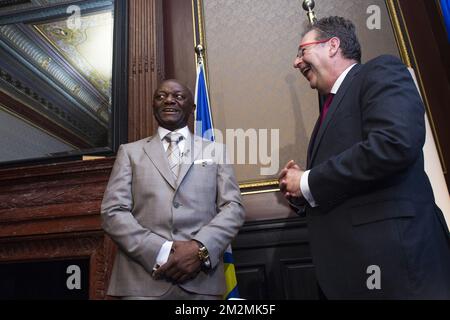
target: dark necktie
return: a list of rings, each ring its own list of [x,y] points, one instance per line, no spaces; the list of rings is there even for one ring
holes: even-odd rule
[[[320,124],[322,125],[323,122],[326,116],[330,106],[333,100],[334,94],[330,93],[327,97],[324,103],[323,108],[321,113]]]

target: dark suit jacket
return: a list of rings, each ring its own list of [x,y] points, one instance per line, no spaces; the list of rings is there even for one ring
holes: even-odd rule
[[[309,184],[312,195],[319,206],[315,208],[305,207],[310,232],[312,251],[319,283],[325,294],[330,298],[450,298],[450,254],[448,232],[442,213],[435,203],[430,183],[424,169],[424,163],[422,150],[425,138],[424,107],[408,69],[396,58],[391,56],[381,56],[363,65],[356,65],[348,74],[333,100],[324,123],[313,134],[308,153]],[[381,273],[381,290],[369,290],[366,282],[373,273],[367,268],[372,265],[379,266]]]

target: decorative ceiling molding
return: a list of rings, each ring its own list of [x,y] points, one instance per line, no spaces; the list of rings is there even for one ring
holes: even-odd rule
[[[57,18],[68,17],[70,14],[66,11],[68,6],[73,4],[78,5],[83,13],[87,13],[95,11],[99,11],[109,9],[113,7],[113,1],[109,0],[95,0],[87,2],[81,0],[77,1],[69,0],[33,0],[26,3],[13,6],[9,6],[5,8],[0,8],[0,25],[7,24],[21,23],[26,23],[34,21],[40,21]]]
[[[91,92],[102,100],[108,105],[111,98],[112,62],[113,11],[107,11],[109,12],[90,15],[84,15],[80,17],[80,27],[74,28],[68,25],[66,19],[57,21],[33,24],[32,28],[27,25],[21,28],[29,37],[38,42],[43,49],[50,52],[63,66],[73,74],[78,75],[77,80],[83,83],[87,88],[91,88]],[[86,46],[93,46],[97,47],[104,45],[100,62],[95,51],[82,49]],[[95,60],[96,55],[98,60]]]
[[[92,117],[98,121],[100,125],[107,127],[108,121],[108,113],[98,113],[106,103],[107,106],[110,103],[105,99],[102,101],[95,95],[90,92],[90,88],[87,88],[72,74],[52,56],[49,51],[44,50],[34,41],[25,35],[23,31],[17,26],[11,25],[0,26],[0,39],[4,39],[6,43],[0,42],[0,46],[6,50],[13,49],[15,55],[32,64],[53,82],[57,83],[65,92],[77,100],[82,108]]]
[[[22,5],[28,3],[32,5],[32,2],[29,0],[4,0],[0,2],[0,7],[2,10],[7,7],[17,7],[18,5]]]
[[[73,111],[73,109],[65,109],[56,104],[21,82],[15,78],[0,66],[0,95],[3,95],[1,101],[5,102],[5,98],[11,102],[3,105],[20,117],[31,121],[43,129],[66,141],[71,144],[80,148],[94,147],[99,144],[101,139],[107,134],[107,130],[92,123],[88,123],[83,115]]]
[[[114,20],[109,18],[115,16],[113,0],[32,0],[16,2],[10,1],[9,7],[0,7],[0,83],[0,92],[11,105],[8,110],[24,120],[31,121],[36,120],[37,126],[68,143],[80,149],[93,148],[101,148],[109,144],[110,135],[112,75],[108,73],[108,66],[101,45],[99,48],[97,37],[102,39],[112,31]],[[73,5],[77,6],[80,10],[83,28],[78,31],[80,39],[72,39],[69,32],[67,39],[58,34],[54,34],[55,30],[66,30],[66,21],[74,12],[67,9]],[[101,53],[99,58],[92,52]]]

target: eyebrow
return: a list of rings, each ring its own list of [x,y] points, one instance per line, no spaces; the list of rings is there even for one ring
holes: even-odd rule
[[[155,94],[160,93],[171,93],[178,94],[182,93],[184,94],[187,92],[185,91],[179,91],[171,92],[164,90],[160,89],[162,90],[157,90],[155,93]]]

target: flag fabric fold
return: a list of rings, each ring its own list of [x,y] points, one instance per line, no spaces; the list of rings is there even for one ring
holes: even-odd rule
[[[199,62],[197,70],[197,77],[195,95],[196,112],[195,123],[195,134],[208,140],[214,141],[213,126],[209,98],[206,81],[204,67],[202,62]]]
[[[224,269],[226,285],[226,292],[223,299],[228,300],[234,298],[239,298],[239,294],[238,289],[236,276],[233,256],[232,255],[231,246],[228,246],[224,254]]]
[[[202,61],[199,61],[197,69],[197,77],[195,93],[195,102],[196,106],[195,121],[195,135],[199,136],[211,141],[215,141],[213,130],[212,113],[211,115],[210,103],[207,86],[204,67]],[[223,259],[224,263],[224,269],[226,285],[226,291],[224,295],[224,299],[239,298],[234,262],[231,249],[231,246],[228,246],[224,253]]]
[[[440,0],[441,7],[445,25],[447,30],[447,35],[449,43],[450,41],[450,0]]]

